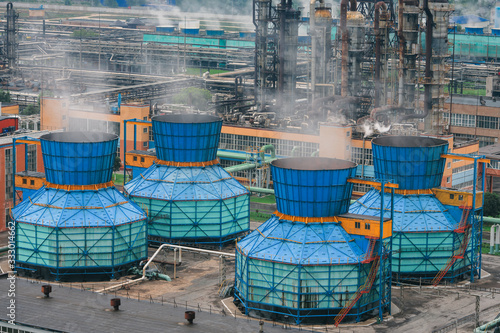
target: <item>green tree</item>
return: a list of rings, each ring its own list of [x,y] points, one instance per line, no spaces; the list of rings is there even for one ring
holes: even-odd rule
[[[83,29],[79,30],[75,30],[71,35],[71,37],[76,38],[88,38],[97,37],[98,35],[98,33],[89,30]]]
[[[499,194],[486,192],[485,195],[484,199],[483,214],[486,216],[495,217],[499,215],[500,213],[500,198]]]
[[[121,160],[118,154],[117,154],[115,158],[113,167],[113,171],[119,171],[122,165]]]
[[[20,112],[22,116],[23,115],[28,115],[39,114],[40,112],[40,110],[39,105],[28,105]]]
[[[0,102],[5,103],[9,103],[11,102],[11,98],[10,93],[9,91],[0,90]]]
[[[182,104],[192,106],[199,110],[207,110],[208,108],[209,102],[211,102],[212,97],[211,93],[207,90],[193,87],[190,87],[183,90],[172,98],[173,103],[178,104]]]

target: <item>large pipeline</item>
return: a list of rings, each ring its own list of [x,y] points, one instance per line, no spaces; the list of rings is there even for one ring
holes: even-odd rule
[[[404,83],[404,57],[405,43],[403,31],[404,21],[403,14],[404,16],[404,0],[398,0],[398,26],[399,48],[399,68],[398,72],[399,84],[399,88],[398,86],[399,92],[398,103],[401,107],[403,105]]]
[[[286,0],[281,0],[281,5],[280,10],[281,12],[279,17],[280,23],[279,21],[280,26],[279,33],[279,55],[278,86],[278,91],[282,94],[284,91],[284,70],[286,46],[284,42],[285,40],[285,33],[286,17],[287,7]]]
[[[310,23],[311,45],[312,54],[311,67],[311,80],[312,100],[314,101],[316,86],[316,51],[317,53],[316,47],[317,39],[316,41],[317,36],[315,28],[315,5],[317,1],[321,4],[323,4],[325,0],[310,0]]]
[[[428,4],[429,0],[423,0],[423,9],[425,13],[427,18],[426,27],[426,39],[425,43],[426,51],[426,55],[424,92],[424,112],[423,116],[418,118],[425,118],[429,113],[432,107],[432,93],[431,89],[432,87],[431,83],[432,79],[432,51],[433,29],[434,22],[433,21],[433,15],[429,8]]]
[[[341,96],[348,96],[348,77],[349,73],[348,64],[349,38],[347,28],[347,16],[348,6],[349,2],[351,11],[356,11],[357,4],[356,0],[341,0],[340,11],[340,22],[341,34],[342,48],[341,71]]]
[[[370,113],[370,118],[375,119],[373,120],[378,121],[376,118],[378,114],[387,113],[393,111],[401,112],[404,111],[404,108],[400,106],[392,105],[387,105],[380,107],[372,109],[372,110]]]
[[[429,114],[432,108],[432,67],[432,50],[433,28],[434,23],[433,16],[428,4],[430,0],[423,0],[423,9],[427,17],[426,28],[426,41],[425,39],[426,55],[425,73],[424,82],[424,112],[420,114],[415,113],[403,116],[400,121],[419,118],[420,119],[426,118]],[[407,4],[413,4],[416,2],[413,0],[408,0]]]
[[[375,42],[375,75],[374,79],[375,83],[375,90],[374,103],[375,107],[378,107],[380,103],[380,82],[381,52],[381,48],[382,40],[381,42],[380,23],[380,14],[381,8],[384,14],[385,14],[387,10],[387,5],[382,1],[375,3],[374,29],[375,37],[376,41]]]

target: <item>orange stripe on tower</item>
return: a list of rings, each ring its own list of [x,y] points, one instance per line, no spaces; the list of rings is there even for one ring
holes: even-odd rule
[[[165,161],[157,159],[155,159],[155,163],[157,164],[169,166],[182,167],[201,167],[210,166],[214,165],[219,164],[219,161],[216,159],[210,161],[198,162],[183,162]]]

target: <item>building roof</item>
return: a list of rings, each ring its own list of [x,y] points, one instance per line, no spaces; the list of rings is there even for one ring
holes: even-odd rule
[[[316,265],[335,264],[353,264],[364,260],[365,252],[357,245],[349,234],[337,223],[304,223],[281,220],[274,214],[272,217],[238,243],[238,250],[248,257],[257,259],[281,262],[288,264]]]
[[[460,24],[471,24],[485,22],[486,22],[490,21],[486,19],[476,15],[469,15],[457,16],[453,16],[449,19],[451,23]]]
[[[476,106],[480,106],[493,107],[500,108],[500,98],[494,100],[490,97],[478,96],[456,95],[453,95],[453,104],[467,105]],[[445,103],[450,103],[450,97],[446,97]],[[484,105],[480,103],[482,99]]]
[[[13,218],[18,222],[40,225],[51,227],[71,228],[76,227],[110,227],[134,222],[146,219],[146,214],[134,203],[129,201],[117,190],[113,187],[104,188],[97,190],[75,191],[58,190],[53,188],[42,187],[27,200],[23,201],[12,210]]]
[[[500,159],[500,143],[496,143],[496,144],[484,146],[479,149],[479,155],[485,155],[486,159],[487,158],[498,160]]]
[[[394,194],[394,205],[393,232],[415,232],[438,231],[451,231],[456,229],[458,222],[434,195],[408,195]],[[369,192],[352,204],[349,210],[350,213],[376,216],[380,216],[381,198],[380,190],[372,189]],[[391,193],[385,193],[384,198],[385,214],[390,217],[391,203]]]
[[[121,298],[120,311],[106,311],[111,309],[110,302],[114,295],[105,295],[84,290],[80,288],[75,289],[64,286],[53,286],[50,298],[42,298],[41,285],[24,279],[17,279],[15,300],[16,308],[16,323],[66,332],[78,333],[93,332],[203,332],[211,333],[228,332],[254,333],[259,331],[259,320],[249,320],[240,314],[236,319],[230,315],[225,316],[216,311],[209,311],[208,307],[198,311],[196,304],[188,304],[187,310],[196,311],[196,317],[193,325],[184,325],[188,322],[184,318],[185,306],[174,307],[171,300],[166,299],[164,305],[157,300],[153,304],[148,297],[143,301],[132,299]],[[0,299],[3,305],[9,302],[8,291],[10,282],[5,279],[0,279]],[[265,322],[264,327],[265,332],[283,332],[282,326]],[[6,315],[8,311],[1,311],[0,320],[10,320]],[[178,298],[177,302],[182,303]]]
[[[17,131],[12,135],[7,136],[3,137],[0,137],[0,146],[5,145],[12,145],[13,139],[18,139],[22,138],[27,137],[34,139],[39,139],[42,135],[50,133],[58,132],[62,132],[64,130],[48,131],[38,131],[22,130],[22,134]]]
[[[27,177],[44,178],[45,178],[45,173],[41,172],[32,171],[24,170],[25,171],[16,172],[16,176]]]
[[[127,193],[134,197],[139,197],[150,198],[168,201],[188,201],[192,200],[199,201],[218,200],[230,198],[248,194],[248,190],[219,165],[215,165],[202,167],[179,167],[154,164],[138,177],[127,183],[124,188]]]

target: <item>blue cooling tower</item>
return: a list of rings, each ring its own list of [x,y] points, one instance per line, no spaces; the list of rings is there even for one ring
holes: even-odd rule
[[[40,190],[14,208],[12,212],[16,225],[16,265],[19,272],[29,276],[60,280],[88,280],[116,278],[129,268],[147,257],[146,215],[138,206],[130,202],[116,189],[111,181],[113,164],[115,159],[118,139],[116,135],[94,132],[65,132],[44,135],[40,138],[47,182]]]
[[[459,227],[461,214],[454,214],[438,200],[431,190],[441,185],[446,159],[440,156],[448,151],[448,141],[433,138],[405,136],[399,136],[375,138],[372,142],[375,177],[399,184],[399,188],[394,195],[393,242],[392,273],[397,280],[419,281],[430,282],[434,280],[463,246],[467,246],[468,235]],[[379,216],[381,200],[382,195],[380,189],[372,189],[350,207],[350,213]],[[471,266],[470,247],[465,253],[464,257],[453,262],[443,279],[453,282],[464,277]],[[385,210],[389,212],[392,204],[390,192],[384,194]]]
[[[343,216],[350,219],[363,217],[347,214],[353,185],[346,180],[355,176],[356,164],[348,161],[325,158],[288,158],[273,161],[271,165],[277,205],[277,212],[257,229],[238,243],[236,252],[235,302],[245,314],[281,321],[289,321],[295,323],[333,323],[342,320],[344,311],[350,320],[358,321],[372,314],[379,305],[384,309],[390,305],[386,296],[390,293],[390,273],[385,275],[381,287],[378,277],[378,261],[371,260],[367,238],[349,235],[338,220]]]
[[[214,116],[194,115],[167,115],[154,117],[152,121],[157,161],[143,173],[125,185],[125,190],[129,197],[148,212],[149,222],[148,234],[152,242],[169,242],[201,244],[222,244],[233,240],[239,235],[249,230],[249,192],[227,172],[220,166],[216,157],[222,123],[220,118]]]

